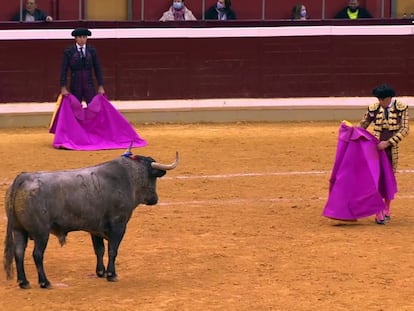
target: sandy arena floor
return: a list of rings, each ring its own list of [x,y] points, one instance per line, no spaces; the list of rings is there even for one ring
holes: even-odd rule
[[[393,204],[393,220],[385,226],[374,225],[373,216],[354,223],[343,223],[321,217],[328,193],[328,182],[336,150],[338,123],[309,123],[166,125],[138,125],[137,130],[149,143],[148,147],[133,150],[135,154],[149,155],[161,162],[172,162],[177,149],[180,154],[180,163],[177,169],[168,172],[158,183],[159,204],[153,207],[139,206],[131,219],[117,259],[119,282],[113,283],[94,277],[95,259],[89,235],[81,231],[68,234],[67,245],[60,247],[56,238],[51,237],[45,256],[45,269],[53,288],[47,291],[39,288],[31,254],[33,245],[30,241],[26,254],[26,271],[32,286],[30,290],[19,290],[15,280],[7,281],[5,275],[0,279],[0,310],[243,310],[414,310],[414,215],[412,211],[414,195],[414,133],[401,144],[400,167],[397,177],[399,192]],[[0,130],[0,205],[4,207],[4,196],[7,186],[19,172],[85,167],[112,159],[122,154],[123,150],[88,152],[56,150],[51,147],[52,137],[45,128]],[[2,208],[0,220],[0,239],[3,246],[6,219]]]

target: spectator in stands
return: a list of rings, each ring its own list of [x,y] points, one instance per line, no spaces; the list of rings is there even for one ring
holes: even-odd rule
[[[162,18],[161,16],[160,21],[181,21],[192,20],[196,20],[196,19],[192,12],[185,5],[184,0],[173,0],[172,6],[167,11],[163,13]]]
[[[85,28],[78,28],[72,31],[72,35],[75,39],[75,43],[65,49],[61,68],[60,82],[61,86],[61,94],[64,96],[70,95],[67,89],[67,75],[70,68],[71,73],[70,91],[81,103],[84,99],[88,105],[92,99],[97,93],[102,94],[106,93],[103,87],[103,76],[99,60],[95,48],[86,44],[88,38],[91,34],[90,30]],[[96,91],[93,76],[94,72],[98,83],[98,91]]]
[[[37,0],[27,0],[25,5],[25,9],[21,9],[23,11],[18,13],[13,16],[12,21],[20,21],[20,17],[22,17],[22,21],[25,22],[44,21],[49,22],[53,21],[53,18],[49,15],[43,11],[37,8]]]
[[[298,4],[294,6],[292,12],[292,19],[297,20],[306,20],[307,18],[307,13],[306,6],[302,4]]]
[[[357,0],[348,0],[348,6],[338,12],[335,18],[340,19],[351,19],[368,18],[372,18],[372,16],[368,10],[359,6],[359,1]]]
[[[210,20],[232,20],[236,19],[236,15],[234,11],[231,8],[231,0],[217,0],[217,3],[208,9],[205,13],[205,19]]]

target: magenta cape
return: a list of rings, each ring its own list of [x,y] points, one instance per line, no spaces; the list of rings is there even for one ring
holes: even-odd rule
[[[378,151],[377,146],[379,142],[373,135],[363,128],[347,126],[344,122],[340,125],[336,157],[330,180],[329,196],[323,212],[323,216],[330,218],[342,220],[354,220],[376,214],[385,208],[384,198],[392,200],[397,190],[396,180],[393,172],[391,164],[386,155],[385,151]]]
[[[55,134],[53,144],[55,148],[78,150],[124,149],[129,147],[132,142],[132,147],[142,147],[147,145],[146,141],[139,136],[124,116],[102,95],[98,94],[93,98],[88,107],[84,108],[75,96],[71,95],[60,97],[57,102],[57,107],[50,124],[49,132]]]

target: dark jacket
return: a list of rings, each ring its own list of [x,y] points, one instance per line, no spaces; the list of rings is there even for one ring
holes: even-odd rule
[[[94,73],[99,86],[103,86],[104,81],[103,80],[102,70],[98,59],[96,51],[91,45],[87,45],[86,48],[84,57],[82,57],[75,44],[65,49],[61,70],[60,81],[61,87],[66,86],[67,80],[67,74],[70,69],[70,91],[80,102],[84,99],[88,105],[97,93],[95,86],[93,75]]]
[[[34,16],[35,21],[46,21],[47,16],[48,16],[45,12],[38,9],[35,9]],[[26,16],[28,13],[29,12],[25,9],[23,9],[22,12],[22,21],[25,21],[26,17]],[[12,21],[20,21],[20,13],[18,13],[13,16]]]
[[[215,5],[211,7],[205,12],[205,19],[210,20],[218,20],[218,13],[216,7],[216,5]],[[236,19],[236,15],[234,11],[230,8],[227,8],[227,6],[224,10],[227,16],[228,21],[229,20],[233,20]]]
[[[101,66],[97,54],[96,49],[92,46],[88,44],[85,53],[86,57],[84,61],[78,57],[72,57],[78,54],[77,46],[74,44],[65,49],[61,68],[60,83],[61,86],[66,86],[67,82],[67,75],[69,68],[71,71],[71,82],[73,83],[79,71],[85,70],[89,72],[89,82],[93,81],[92,80],[93,74],[94,72],[99,86],[104,85],[104,81]]]
[[[356,18],[372,18],[372,16],[368,10],[364,8],[359,7],[358,10],[358,17]],[[339,11],[335,17],[337,19],[349,19],[349,17],[347,13],[348,7],[347,7]]]

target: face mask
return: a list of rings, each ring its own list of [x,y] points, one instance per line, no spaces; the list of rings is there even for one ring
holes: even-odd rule
[[[354,13],[359,9],[356,7],[354,8],[349,8],[349,10],[353,13]]]
[[[173,8],[177,10],[181,10],[183,7],[183,3],[181,2],[174,2],[173,4]]]
[[[225,8],[225,4],[223,4],[219,2],[218,1],[216,7],[217,5],[217,9],[224,9]]]
[[[303,17],[306,17],[307,15],[307,11],[305,10],[301,10],[300,14],[302,18]]]

